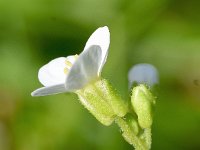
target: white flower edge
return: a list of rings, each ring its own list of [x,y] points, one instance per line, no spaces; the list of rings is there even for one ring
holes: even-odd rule
[[[61,93],[66,92],[73,92],[84,87],[88,83],[93,81],[99,77],[98,75],[98,71],[101,66],[102,54],[102,52],[100,46],[96,45],[94,45],[90,47],[82,53],[80,55],[76,62],[73,65],[70,70],[68,76],[67,74],[66,82],[62,84],[59,84],[47,87],[43,87],[38,89],[31,93],[32,96],[43,96]]]
[[[50,86],[48,87],[44,87],[37,89],[31,93],[31,96],[43,96],[57,94],[61,93],[66,92],[65,85],[66,84],[59,84],[57,85]]]

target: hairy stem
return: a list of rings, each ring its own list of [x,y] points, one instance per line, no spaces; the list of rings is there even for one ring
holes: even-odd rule
[[[139,137],[141,136],[138,136],[138,133],[133,130],[128,121],[123,118],[118,117],[115,121],[120,128],[122,132],[122,135],[128,143],[134,146],[136,150],[147,150],[149,149],[145,143],[145,140]]]

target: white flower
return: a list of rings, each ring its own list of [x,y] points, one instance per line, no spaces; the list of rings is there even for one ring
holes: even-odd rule
[[[110,35],[108,27],[104,26],[106,27],[101,27],[96,30],[89,38],[82,53],[78,56],[78,55],[57,58],[51,61],[47,64],[40,68],[38,75],[39,81],[45,86],[43,87],[38,89],[31,93],[32,96],[42,96],[49,95],[66,92],[73,92],[77,90],[81,89],[91,82],[95,81],[96,80],[100,77],[100,74],[105,63],[107,58],[109,45],[110,43]]]

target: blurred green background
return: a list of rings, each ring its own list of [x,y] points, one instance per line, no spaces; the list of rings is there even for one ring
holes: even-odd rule
[[[107,25],[111,33],[111,44],[108,59],[103,71],[103,77],[109,80],[113,85],[125,99],[129,100],[127,73],[131,66],[138,63],[150,63],[157,67],[160,75],[160,83],[157,96],[158,96],[153,127],[153,139],[152,150],[196,150],[200,149],[200,48],[200,1],[196,0],[89,0],[10,0],[0,0],[0,150],[113,150],[129,150],[133,148],[123,140],[118,127],[114,125],[107,127],[102,125],[80,104],[76,95],[72,93],[61,94],[52,96],[34,98],[30,96],[31,92],[41,86],[37,77],[38,69],[52,59],[73,54],[79,54],[82,50],[88,38],[93,31],[101,26]]]

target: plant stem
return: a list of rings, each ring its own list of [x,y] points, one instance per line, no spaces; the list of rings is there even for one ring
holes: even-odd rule
[[[118,117],[118,118],[115,119],[116,124],[119,126],[122,132],[122,135],[128,143],[134,146],[136,150],[146,150],[150,149],[146,146],[145,141],[138,136],[137,135],[130,126],[130,124],[123,118]]]

